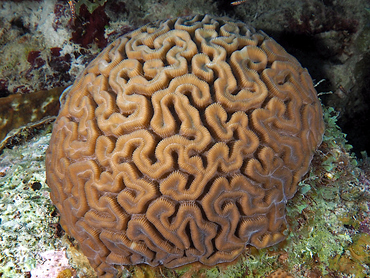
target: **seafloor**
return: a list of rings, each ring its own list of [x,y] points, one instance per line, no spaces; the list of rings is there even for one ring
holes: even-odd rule
[[[277,246],[260,250],[248,247],[235,263],[206,268],[198,264],[178,269],[154,268],[143,266],[122,268],[121,277],[370,277],[370,160],[366,154],[370,147],[370,88],[370,2],[365,0],[325,1],[308,0],[304,1],[247,1],[233,6],[230,1],[193,0],[189,1],[131,1],[88,0],[72,1],[56,0],[18,1],[0,1],[0,241],[0,277],[96,277],[74,240],[64,233],[58,224],[58,215],[49,198],[49,190],[45,182],[44,156],[50,138],[52,122],[58,110],[58,97],[64,87],[70,85],[85,66],[103,48],[117,37],[151,21],[186,15],[201,14],[225,15],[244,21],[272,36],[302,63],[310,72],[323,103],[326,128],[323,142],[315,155],[309,172],[304,178],[295,197],[288,202],[287,217],[289,225],[288,238]]]

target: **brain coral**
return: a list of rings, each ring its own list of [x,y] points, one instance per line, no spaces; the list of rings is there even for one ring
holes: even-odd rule
[[[142,263],[175,267],[197,261],[209,265],[233,260],[249,245],[261,248],[275,244],[284,239],[286,201],[293,197],[300,179],[307,171],[314,152],[321,140],[324,128],[321,107],[308,72],[275,41],[262,32],[257,32],[243,23],[209,16],[197,16],[193,18],[179,18],[145,26],[116,40],[98,55],[78,78],[68,94],[56,121],[46,158],[47,178],[53,201],[60,213],[62,227],[79,242],[82,249],[100,276],[114,276],[116,265],[132,265]]]

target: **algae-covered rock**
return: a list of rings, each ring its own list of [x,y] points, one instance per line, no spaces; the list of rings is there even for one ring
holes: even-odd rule
[[[21,146],[14,146],[13,149],[6,149],[0,156],[0,203],[0,276],[13,278],[24,277],[39,263],[43,260],[39,253],[50,250],[57,250],[62,248],[60,240],[55,237],[55,233],[53,227],[49,224],[58,223],[58,217],[55,217],[54,208],[49,198],[49,190],[45,182],[44,161],[44,156],[50,137],[49,135],[44,135],[33,139],[29,142]]]

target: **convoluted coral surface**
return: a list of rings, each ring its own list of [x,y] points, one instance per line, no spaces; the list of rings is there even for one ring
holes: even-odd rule
[[[262,32],[258,32],[242,23],[223,18],[199,16],[192,18],[178,18],[143,27],[118,39],[104,50],[86,69],[71,88],[55,124],[51,141],[46,157],[47,181],[51,189],[52,200],[60,212],[62,227],[77,240],[99,275],[113,276],[116,271],[114,266],[145,263],[154,266],[163,264],[168,267],[175,267],[197,261],[209,265],[234,260],[248,244],[261,248],[275,244],[284,239],[286,201],[294,196],[298,182],[307,171],[314,151],[321,141],[324,129],[321,107],[308,72],[275,41]]]

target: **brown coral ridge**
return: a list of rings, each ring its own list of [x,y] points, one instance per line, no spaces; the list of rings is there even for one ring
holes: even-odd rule
[[[56,121],[46,159],[47,177],[52,199],[61,214],[61,226],[80,243],[82,249],[100,276],[111,277],[116,273],[115,266],[141,264],[175,267],[198,261],[207,265],[231,261],[243,252],[246,244],[261,248],[276,244],[284,239],[283,232],[286,228],[285,207],[287,200],[293,197],[300,179],[307,172],[313,153],[321,141],[324,129],[321,107],[308,72],[275,41],[262,32],[257,32],[243,23],[224,18],[215,18],[207,15],[190,18],[177,18],[146,26],[121,37],[107,47],[86,69],[71,89]]]

